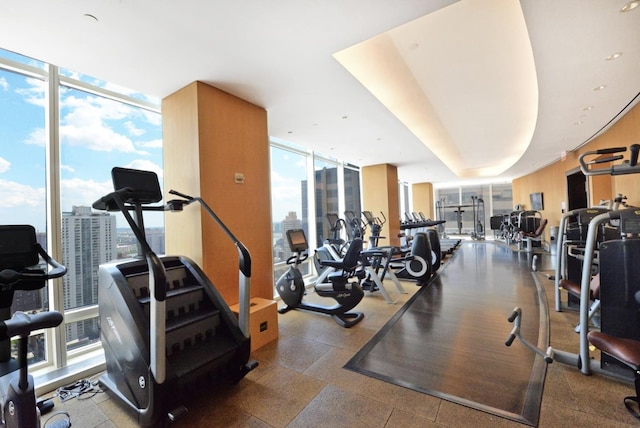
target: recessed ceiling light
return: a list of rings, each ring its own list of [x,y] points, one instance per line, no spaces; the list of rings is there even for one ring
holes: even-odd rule
[[[640,5],[640,1],[631,1],[623,6],[620,10],[620,12],[626,12],[630,11],[634,9]]]
[[[583,121],[578,121],[573,123],[575,124],[573,125],[579,125],[583,124]]]
[[[602,90],[606,88],[606,85],[601,85],[596,87],[595,86],[594,91],[598,91]]]
[[[605,59],[608,61],[616,59],[622,56],[622,52],[619,52],[612,54],[606,57]]]
[[[593,109],[595,107],[593,106],[588,106],[582,109],[585,111],[589,111]]]

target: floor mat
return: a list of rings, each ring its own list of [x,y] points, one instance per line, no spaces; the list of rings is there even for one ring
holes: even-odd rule
[[[504,343],[512,327],[506,319],[517,305],[527,316],[522,319],[521,336],[545,350],[549,340],[548,310],[543,290],[530,272],[532,254],[514,252],[504,244],[468,242],[463,244],[430,284],[420,289],[383,328],[346,364],[346,368],[375,378],[532,426],[537,426],[546,369],[544,361],[517,342],[508,348]]]

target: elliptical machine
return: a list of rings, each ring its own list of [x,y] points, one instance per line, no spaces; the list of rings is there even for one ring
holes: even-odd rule
[[[63,276],[67,272],[66,268],[49,256],[36,241],[35,229],[28,225],[14,225],[12,226],[0,226],[0,318],[0,380],[1,408],[0,427],[7,428],[40,427],[41,409],[50,409],[53,403],[48,400],[36,402],[33,377],[29,374],[27,361],[28,347],[27,339],[32,331],[56,327],[62,323],[63,315],[56,311],[49,311],[32,314],[17,312],[10,318],[11,308],[15,290],[35,291],[44,288],[47,280]],[[11,338],[15,336],[19,336],[18,360],[11,357]],[[65,412],[66,417],[48,425],[49,427],[64,428],[71,426],[70,420]],[[54,269],[48,272],[38,267],[34,268],[39,262],[39,256]]]
[[[348,312],[356,306],[364,297],[364,293],[358,282],[348,280],[354,276],[359,264],[360,253],[362,249],[362,241],[359,237],[352,241],[343,258],[338,260],[324,260],[320,263],[336,270],[328,276],[330,283],[317,283],[314,287],[316,292],[319,296],[332,298],[337,302],[335,306],[327,307],[304,302],[305,286],[303,278],[298,266],[308,258],[308,243],[304,230],[300,229],[288,230],[286,234],[290,249],[295,254],[286,261],[290,268],[276,281],[276,289],[286,306],[277,311],[282,314],[294,309],[303,310],[330,315],[342,327],[349,328],[361,321],[365,315],[360,312]]]

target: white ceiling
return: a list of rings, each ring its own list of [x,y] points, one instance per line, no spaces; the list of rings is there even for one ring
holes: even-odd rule
[[[0,47],[162,98],[198,79],[266,108],[270,135],[361,166],[388,163],[398,166],[399,179],[409,182],[451,183],[469,179],[508,180],[534,171],[560,158],[561,151],[571,151],[608,126],[640,93],[640,7],[625,13],[619,11],[629,0],[260,0],[118,0],[34,0],[3,2],[0,17]],[[604,58],[619,51],[623,55],[613,61]],[[635,141],[620,141],[621,146]]]

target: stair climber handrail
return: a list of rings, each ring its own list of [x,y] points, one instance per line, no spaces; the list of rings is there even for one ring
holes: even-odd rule
[[[246,338],[250,338],[250,323],[249,319],[250,297],[251,259],[249,251],[241,241],[237,239],[225,224],[220,219],[201,197],[193,197],[171,189],[168,193],[184,198],[181,200],[172,200],[167,202],[168,209],[172,211],[181,211],[183,207],[197,201],[203,208],[213,219],[234,244],[238,250],[239,262],[239,281],[240,285],[239,290],[239,326],[243,334]]]
[[[134,190],[130,188],[121,188],[101,198],[92,205],[94,209],[103,210],[112,210],[116,208],[122,213],[137,239],[149,267],[150,297],[150,348],[156,352],[150,352],[150,369],[157,383],[162,385],[166,379],[166,339],[165,334],[156,334],[166,330],[166,272],[160,259],[150,247],[146,239],[143,231],[129,213],[129,209],[123,201],[123,196]]]

